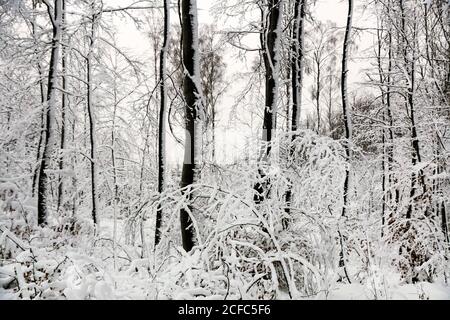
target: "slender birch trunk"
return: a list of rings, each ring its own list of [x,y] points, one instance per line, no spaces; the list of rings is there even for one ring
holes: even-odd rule
[[[87,96],[86,104],[88,116],[89,142],[90,169],[91,187],[91,213],[94,224],[97,225],[98,221],[97,211],[98,211],[97,182],[96,144],[95,131],[95,116],[92,103],[93,85],[92,68],[94,44],[95,44],[95,27],[97,15],[93,14],[91,18],[91,22],[89,38],[89,44],[87,58],[86,60],[87,76],[86,84]],[[92,8],[94,3],[92,1]]]
[[[59,163],[59,177],[58,190],[57,207],[57,211],[59,211],[61,205],[64,201],[63,196],[64,188],[63,186],[64,182],[64,178],[62,177],[64,168],[64,150],[66,146],[66,134],[67,110],[68,98],[66,93],[67,89],[67,79],[66,75],[67,61],[67,54],[64,44],[61,49],[62,51],[62,86],[61,109],[61,122],[60,149],[62,152],[60,156]],[[62,0],[62,36],[63,40],[67,40],[66,31],[66,0]]]
[[[341,87],[342,103],[345,133],[346,140],[345,149],[348,166],[350,166],[351,158],[352,134],[350,107],[348,103],[347,81],[348,71],[348,61],[351,32],[352,32],[353,6],[353,0],[348,0],[348,12],[347,21],[343,46],[342,66],[341,77]],[[350,168],[346,167],[343,191],[343,204],[341,216],[346,217],[348,202],[350,172]],[[339,232],[341,249],[339,263],[339,267],[343,268],[346,278],[349,283],[351,282],[345,264],[344,240],[339,230]]]

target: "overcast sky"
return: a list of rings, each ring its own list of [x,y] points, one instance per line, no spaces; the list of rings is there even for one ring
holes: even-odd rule
[[[231,161],[234,155],[242,151],[244,141],[241,137],[256,134],[237,124],[229,126],[229,113],[234,102],[233,95],[242,86],[234,73],[248,67],[235,59],[228,51],[224,59],[227,65],[227,78],[234,84],[230,89],[227,96],[221,100],[217,108],[219,112],[219,123],[217,127],[217,145],[226,145],[226,150],[217,150],[218,156],[227,157],[226,162]],[[364,50],[373,43],[373,36],[368,33],[360,33],[355,39],[355,43],[358,50],[352,50],[352,60],[349,64],[349,89],[350,95],[355,89],[362,90],[358,83],[364,81],[364,69],[368,66],[366,57],[369,53]],[[141,32],[137,31],[133,23],[123,23],[120,28],[119,35],[119,43],[127,48],[127,51],[137,55],[143,55],[153,59],[153,52],[148,38]],[[347,1],[333,0],[317,0],[316,4],[312,9],[312,13],[316,19],[323,21],[329,20],[337,24],[337,28],[345,28],[347,12]],[[217,24],[217,20],[211,13],[211,8],[218,0],[198,0],[198,16],[199,24]],[[354,18],[354,26],[361,27],[368,27],[373,21],[363,13],[357,2]],[[304,90],[303,115],[313,111],[313,103],[310,98],[309,88],[313,79],[307,79]],[[171,138],[169,156],[169,162],[181,162],[183,147],[176,144]],[[172,14],[172,23],[178,22],[178,17],[174,7]],[[254,43],[249,43],[250,47],[258,47],[257,38]],[[226,28],[230,26],[218,24],[216,29]],[[116,6],[117,1],[110,1],[111,6]],[[340,70],[340,61],[336,70]],[[240,117],[246,117],[243,113]]]

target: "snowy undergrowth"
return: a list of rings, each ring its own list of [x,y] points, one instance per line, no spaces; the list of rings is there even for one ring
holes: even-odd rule
[[[194,201],[191,207],[175,184],[160,195],[152,194],[142,202],[133,203],[128,214],[114,218],[112,207],[104,207],[100,224],[95,231],[87,212],[81,212],[74,218],[54,218],[46,228],[36,227],[34,203],[13,184],[2,185],[0,220],[0,295],[3,299],[450,299],[450,290],[446,284],[449,271],[443,241],[433,236],[432,220],[423,217],[413,222],[413,253],[423,253],[424,261],[412,270],[402,268],[402,261],[408,261],[408,256],[400,254],[400,242],[393,234],[403,237],[409,234],[396,232],[404,223],[400,220],[393,223],[382,236],[380,232],[380,213],[366,208],[376,208],[373,203],[380,200],[374,187],[379,178],[373,168],[354,163],[353,192],[348,217],[340,216],[342,183],[346,165],[342,143],[307,131],[297,136],[292,144],[284,143],[291,140],[280,137],[273,149],[283,161],[269,161],[261,168],[265,176],[257,175],[258,169],[250,163],[224,167],[205,167],[199,180],[190,188]],[[197,243],[191,253],[183,252],[179,238],[178,213],[181,208],[186,208],[191,212]],[[162,241],[155,249],[153,243],[155,212],[159,205],[164,213]],[[272,186],[263,201],[257,205],[253,200],[255,182]],[[408,283],[407,278],[412,272],[423,275],[427,282]],[[290,206],[286,208],[285,194],[291,188],[293,196]],[[341,249],[345,251],[344,266],[338,266]]]

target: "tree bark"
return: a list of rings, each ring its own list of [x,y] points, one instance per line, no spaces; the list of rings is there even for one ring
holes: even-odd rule
[[[291,63],[292,73],[291,84],[292,82],[292,98],[293,102],[292,111],[292,124],[291,131],[297,131],[300,124],[302,99],[303,79],[304,53],[304,22],[306,14],[306,10],[307,0],[295,0],[293,34],[294,42],[292,47],[293,55],[293,59]]]
[[[62,153],[59,160],[59,179],[58,188],[57,211],[61,210],[60,209],[61,204],[63,201],[63,194],[64,190],[63,186],[64,180],[62,176],[64,167],[64,152],[66,141],[66,118],[67,100],[67,96],[66,92],[67,88],[66,67],[67,63],[66,51],[64,46],[62,46],[62,85],[61,110],[61,122],[60,149]],[[62,0],[62,29],[63,37],[67,39],[66,34],[66,12],[66,0]]]
[[[44,131],[45,120],[44,117],[44,104],[46,100],[45,96],[45,92],[42,68],[39,58],[38,60],[36,65],[38,73],[38,82],[39,86],[41,107],[39,129],[39,137],[37,146],[36,157],[36,166],[34,167],[32,181],[32,197],[36,196],[37,183],[40,166],[41,158],[41,153]],[[37,58],[38,50],[38,40],[36,36],[36,14],[35,12],[36,8],[36,4],[34,0],[32,3],[33,17],[31,23],[32,34],[35,47],[35,51],[34,52]]]
[[[185,143],[184,159],[182,171],[181,184],[183,194],[186,198],[188,202],[187,208],[180,209],[180,217],[182,241],[184,250],[190,252],[194,245],[194,228],[190,214],[192,214],[192,193],[191,186],[195,182],[197,174],[197,163],[201,160],[196,158],[201,156],[201,142],[202,138],[201,119],[203,108],[201,97],[201,90],[199,68],[198,34],[197,11],[197,0],[182,0],[182,56],[185,73],[183,84],[183,93],[185,100],[185,132],[186,136]]]
[[[341,87],[342,103],[344,123],[345,131],[345,135],[347,142],[345,145],[345,149],[347,161],[350,162],[351,158],[351,148],[352,132],[351,119],[349,107],[348,102],[347,83],[348,67],[348,53],[350,42],[350,37],[352,29],[353,1],[354,0],[348,0],[348,13],[347,22],[343,47],[342,65],[341,80]],[[344,190],[343,194],[344,200],[342,212],[342,216],[345,217],[346,213],[348,198],[349,180],[350,172],[348,168],[346,170],[344,185]]]
[[[392,33],[392,28],[391,23],[389,23],[388,32],[388,63],[387,78],[386,101],[386,112],[387,120],[389,124],[388,130],[387,155],[387,166],[388,182],[390,186],[396,182],[396,179],[393,173],[394,153],[394,138],[392,108],[391,99],[392,95],[391,91],[392,73],[393,52]],[[390,190],[388,199],[390,203],[391,210],[389,214],[388,220],[391,220],[393,216],[393,212],[395,212],[399,202],[399,191],[396,186],[395,193],[395,198],[393,201],[393,196]],[[391,3],[392,2],[388,1],[388,16],[390,16],[390,11]]]
[[[411,142],[412,150],[411,161],[413,166],[421,162],[421,156],[416,124],[414,99],[415,87],[415,81],[416,49],[415,45],[416,41],[417,29],[416,22],[413,22],[414,25],[413,30],[412,39],[408,40],[407,36],[406,19],[406,14],[403,0],[399,0],[399,4],[401,13],[401,25],[403,57],[405,65],[405,69],[408,75],[408,88],[406,97],[406,101],[409,111],[410,124]],[[425,180],[421,169],[417,175],[414,171],[411,177],[410,202],[407,209],[406,216],[407,220],[412,217],[413,210],[413,206],[416,196],[418,184],[420,183],[423,189],[423,194],[425,191]],[[411,52],[411,57],[410,59],[407,52]],[[408,49],[408,43],[410,44]]]
[[[44,109],[45,121],[44,128],[42,160],[40,167],[38,181],[38,197],[37,201],[38,225],[44,225],[47,223],[48,213],[50,180],[47,171],[51,165],[51,156],[56,144],[54,128],[53,128],[55,121],[57,70],[60,57],[61,25],[62,13],[62,0],[54,0],[54,13],[51,12],[51,8],[47,6],[48,15],[52,23],[52,45],[48,76],[47,97],[46,105]]]
[[[167,97],[166,86],[166,62],[168,50],[170,31],[170,5],[169,0],[164,0],[164,24],[163,45],[160,54],[160,95],[161,93],[160,102],[159,125],[158,148],[158,191],[161,195],[165,186],[165,177],[167,165],[166,162],[166,143],[165,138],[167,117],[166,104]],[[162,212],[161,204],[157,206],[155,233],[155,246],[160,242],[161,236]]]
[[[353,6],[353,0],[348,0],[348,12],[343,49],[342,63],[341,80],[341,89],[343,113],[346,140],[345,149],[348,166],[350,166],[351,158],[352,131],[350,110],[350,106],[348,104],[347,81],[348,67],[348,52],[350,44],[350,38],[352,30]],[[345,177],[343,191],[343,198],[342,217],[346,217],[349,190],[350,170],[347,166],[345,173]],[[340,243],[341,249],[339,263],[339,267],[343,268],[346,278],[349,283],[351,282],[345,265],[344,248],[344,241],[341,233],[339,230]]]
[[[91,27],[89,37],[89,45],[86,63],[87,73],[86,87],[87,91],[86,104],[88,116],[89,142],[90,169],[91,187],[91,215],[94,223],[96,226],[98,221],[97,212],[98,208],[97,187],[96,141],[95,136],[95,117],[92,102],[92,95],[93,91],[92,84],[92,60],[95,38],[95,25],[97,17],[94,13],[91,18]]]
[[[264,144],[260,157],[260,162],[266,162],[269,157],[271,149],[270,145],[273,133],[276,129],[277,105],[278,91],[279,61],[278,63],[279,53],[279,45],[280,39],[282,0],[268,0],[268,25],[266,30],[264,12],[262,18],[264,29],[260,37],[265,70],[265,104],[263,120],[263,127],[262,140]],[[258,174],[260,181],[255,184],[254,188],[255,192],[254,199],[254,203],[259,203],[264,199],[264,195],[270,188],[270,184],[262,182],[266,174],[259,167]]]
[[[292,132],[296,132],[300,128],[301,108],[302,100],[303,78],[304,52],[304,22],[306,14],[306,8],[307,0],[296,0],[294,6],[294,19],[292,36],[293,34],[293,43],[291,48],[292,54],[291,59],[291,69],[292,71],[291,76],[292,98],[292,117],[291,128]],[[290,185],[286,193],[286,206],[285,210],[286,214],[290,214],[290,208],[292,200],[292,189]],[[293,154],[294,149],[293,145],[289,153]],[[295,135],[293,135],[291,139],[295,140]],[[287,226],[285,221],[284,223],[285,227]]]

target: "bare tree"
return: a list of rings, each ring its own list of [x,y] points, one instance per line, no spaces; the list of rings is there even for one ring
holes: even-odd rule
[[[334,78],[330,76],[331,71],[329,66],[333,66],[336,58],[336,47],[337,37],[335,28],[335,24],[328,21],[325,24],[319,21],[315,23],[315,31],[310,34],[310,43],[312,47],[312,68],[314,75],[314,83],[311,88],[312,97],[315,102],[316,112],[316,123],[317,127],[316,130],[319,134],[323,129],[321,125],[322,119],[322,112],[321,97],[328,82]],[[332,82],[329,86],[330,90],[332,87]]]
[[[52,44],[50,61],[49,66],[46,104],[44,108],[45,120],[43,129],[44,133],[42,158],[40,166],[40,170],[38,180],[38,198],[37,202],[38,214],[38,224],[43,225],[47,223],[48,211],[48,207],[50,203],[49,194],[50,181],[48,171],[51,165],[51,157],[56,145],[56,139],[54,130],[56,102],[57,70],[60,57],[60,47],[62,28],[62,0],[54,0],[54,4],[53,9],[48,1],[43,1],[47,8],[49,18],[52,25]]]
[[[64,180],[62,176],[64,168],[64,150],[66,146],[67,116],[67,107],[68,102],[67,89],[67,79],[66,75],[67,65],[67,54],[65,46],[63,44],[62,49],[62,73],[61,112],[60,143],[59,147],[62,152],[60,156],[59,163],[59,169],[60,173],[58,185],[57,211],[59,211],[61,205],[64,200],[63,198],[64,186]],[[63,42],[65,42],[67,38],[66,13],[66,0],[63,0],[62,5],[62,34]]]
[[[353,10],[353,0],[348,0],[348,13],[343,48],[341,76],[341,87],[342,103],[346,140],[345,149],[348,165],[350,165],[351,157],[352,130],[350,108],[348,101],[347,83],[348,67],[348,59],[352,28]],[[342,217],[346,217],[348,202],[349,189],[350,169],[346,167],[343,191],[343,198]],[[350,282],[345,263],[343,237],[340,233],[341,250],[340,255],[339,266],[344,269],[345,275],[348,281]]]
[[[90,5],[91,11],[92,11],[89,22],[88,47],[88,51],[86,57],[86,105],[88,117],[89,137],[89,156],[91,187],[91,213],[94,224],[97,224],[98,218],[97,214],[98,210],[97,180],[97,170],[96,155],[95,118],[93,102],[92,100],[93,96],[93,75],[92,71],[93,67],[93,57],[96,34],[96,27],[98,15],[95,11],[94,1],[92,1]]]
[[[294,4],[294,21],[292,31],[291,63],[292,110],[292,115],[291,130],[294,132],[298,130],[300,126],[303,85],[303,74],[305,54],[304,49],[304,28],[306,13],[307,0],[296,0]],[[292,191],[290,186],[286,193],[286,207],[285,212],[289,215],[292,198]],[[292,136],[292,140],[294,140],[296,136]],[[293,153],[293,146],[290,152]]]
[[[270,143],[277,127],[276,123],[277,113],[278,92],[279,88],[278,78],[280,69],[279,62],[279,52],[276,51],[280,48],[281,34],[281,26],[283,5],[282,0],[268,0],[265,10],[261,7],[261,16],[263,28],[260,37],[261,48],[265,70],[265,104],[264,108],[262,140],[264,144],[261,151],[260,160],[263,163],[267,161],[271,150]],[[259,203],[264,199],[264,195],[270,189],[270,185],[265,179],[265,174],[262,168],[258,168],[259,181],[254,186],[255,192],[254,199],[255,203]]]
[[[201,152],[202,129],[203,107],[200,77],[198,39],[197,0],[182,0],[181,10],[182,22],[182,60],[185,73],[183,84],[183,93],[185,101],[185,131],[186,135],[184,157],[181,181],[181,186],[183,189],[183,193],[187,198],[189,202],[192,201],[192,194],[190,188],[196,179],[197,171],[197,165],[200,160]],[[183,248],[188,252],[194,247],[194,228],[191,216],[193,213],[191,204],[180,210],[180,217]]]
[[[200,56],[201,60],[200,65],[201,81],[205,106],[205,118],[204,133],[206,142],[204,146],[204,153],[208,156],[210,160],[214,162],[216,154],[215,140],[217,117],[217,105],[220,99],[226,91],[228,85],[225,80],[225,65],[223,58],[221,45],[215,43],[217,32],[212,25],[207,25],[200,29],[199,38],[199,42]]]
[[[292,68],[291,84],[292,88],[292,121],[291,130],[296,131],[299,127],[301,115],[303,81],[304,58],[305,54],[304,49],[304,25],[306,14],[306,10],[307,0],[295,0],[293,32],[292,56],[291,68]]]
[[[159,72],[160,76],[160,96],[159,126],[158,128],[159,132],[158,141],[158,192],[161,193],[164,189],[166,169],[166,140],[165,136],[166,134],[167,112],[166,108],[167,102],[166,77],[166,65],[170,33],[170,5],[169,0],[164,0],[164,20],[163,43],[160,54],[160,68]],[[155,246],[159,243],[161,237],[162,209],[160,204],[157,209],[155,232]]]

